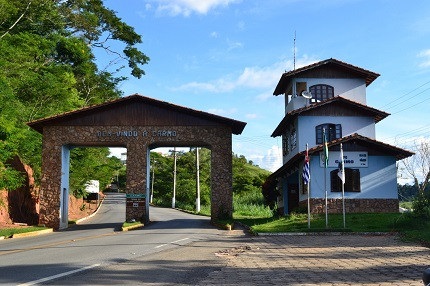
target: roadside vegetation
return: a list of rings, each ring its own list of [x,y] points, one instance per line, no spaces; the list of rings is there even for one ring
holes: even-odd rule
[[[232,220],[220,221],[220,225],[229,226],[239,223],[247,225],[252,233],[313,232],[344,232],[397,233],[405,240],[417,242],[430,246],[430,193],[428,189],[420,193],[410,185],[398,186],[401,201],[400,206],[407,210],[403,213],[392,213],[375,214],[366,213],[360,214],[346,213],[346,228],[343,228],[343,214],[328,214],[328,227],[325,226],[325,214],[311,215],[311,227],[308,229],[307,214],[298,212],[285,216],[278,216],[273,208],[269,208],[270,203],[266,202],[263,196],[261,187],[269,172],[260,168],[244,157],[233,154],[233,195],[234,211]],[[195,213],[196,183],[196,149],[192,147],[189,151],[176,154],[177,158],[176,169],[177,173],[176,190],[176,207],[191,212]],[[153,192],[153,204],[162,207],[171,207],[173,191],[173,179],[174,161],[173,154],[163,154],[151,152],[151,174],[154,178],[151,188]],[[200,178],[201,206],[200,215],[210,215],[210,149],[199,149],[200,159]],[[0,236],[8,237],[13,233],[24,231],[34,231],[36,228],[16,228],[18,229],[0,230]],[[119,173],[120,181],[125,181],[125,170]],[[139,222],[131,224],[123,224],[125,228],[132,227]],[[112,180],[118,180],[115,176]]]
[[[30,226],[28,227],[24,227],[8,228],[0,229],[0,237],[3,237],[8,238],[14,235],[15,234],[21,233],[25,233],[43,230],[48,228],[44,227],[34,226]]]
[[[273,203],[266,201],[262,194],[262,184],[269,173],[255,165],[242,156],[233,155],[233,198],[234,208],[233,219],[220,221],[220,225],[232,225],[239,222],[249,227],[253,233],[282,232],[349,232],[398,233],[403,239],[423,243],[430,246],[430,206],[429,189],[422,194],[413,186],[408,185],[398,186],[401,201],[400,206],[405,209],[405,213],[370,213],[346,214],[346,228],[343,228],[343,214],[329,214],[327,228],[324,214],[311,216],[311,227],[308,229],[307,214],[298,212],[285,216],[278,216],[273,208]],[[177,154],[177,172],[176,207],[195,213],[195,191],[196,187],[195,172],[195,148],[187,152]],[[171,203],[173,184],[172,176],[173,168],[173,155],[165,156],[156,153],[151,155],[155,168],[154,173],[155,177],[154,184],[154,203],[160,206],[171,207]],[[202,199],[201,210],[198,214],[210,216],[210,150],[200,148],[200,171]],[[185,177],[188,182],[181,182]]]
[[[252,162],[248,160],[243,156],[232,154],[233,190],[233,200],[235,213],[246,216],[250,214],[256,215],[271,216],[272,212],[270,208],[265,205],[263,197],[261,193],[261,186],[270,172],[259,167]],[[176,171],[175,204],[177,208],[193,212],[196,210],[196,192],[197,188],[196,173],[196,148],[191,148],[186,152],[177,152],[176,156]],[[173,191],[174,153],[165,155],[154,152],[151,152],[151,173],[154,179],[151,183],[151,190],[153,190],[153,199],[152,204],[164,207],[171,207],[172,203]],[[200,197],[201,209],[199,214],[206,215],[210,215],[210,197],[211,171],[210,167],[211,153],[209,149],[203,148],[199,148],[199,173]]]
[[[11,191],[21,187],[26,175],[12,168],[10,162],[17,157],[34,170],[35,185],[40,185],[41,173],[42,135],[26,126],[27,122],[120,98],[124,94],[117,88],[127,78],[117,73],[125,67],[131,76],[140,78],[145,74],[143,67],[150,59],[137,47],[143,40],[134,30],[103,5],[102,1],[92,1],[90,6],[86,1],[12,1],[0,0],[0,77],[0,189]],[[430,243],[430,212],[429,185],[430,147],[428,142],[419,142],[416,147],[418,155],[404,161],[404,167],[414,180],[414,186],[399,186],[399,196],[403,202],[401,206],[414,211],[402,214],[347,214],[346,231],[357,231],[398,232],[406,239]],[[299,213],[284,217],[275,216],[272,204],[268,204],[261,193],[261,187],[269,173],[242,156],[233,153],[233,177],[234,219],[247,225],[255,232],[274,232],[307,231],[307,215]],[[75,197],[86,197],[85,184],[92,179],[98,179],[102,187],[114,182],[123,191],[126,180],[126,168],[119,159],[110,157],[108,147],[98,148],[74,148],[71,153],[70,176],[70,190]],[[177,153],[176,206],[187,211],[195,211],[196,187],[196,148],[190,148],[189,152]],[[167,155],[151,152],[151,174],[154,180],[151,184],[153,204],[160,206],[171,207],[172,201],[174,159],[173,153]],[[210,150],[202,148],[200,152],[200,214],[210,215]],[[324,216],[314,215],[311,222],[311,231],[326,231]],[[0,229],[0,236],[8,237],[14,233],[44,229],[37,227]],[[342,229],[342,218],[338,215],[329,215],[329,231]],[[107,66],[100,69],[96,64],[95,49],[105,51]],[[426,178],[421,183],[417,178]],[[5,205],[0,200],[0,208]]]
[[[28,122],[120,98],[123,94],[118,88],[120,83],[127,79],[126,74],[140,79],[145,73],[143,66],[149,62],[149,58],[136,47],[142,43],[142,36],[136,33],[133,28],[121,20],[115,12],[105,7],[102,1],[49,1],[43,0],[21,1],[12,1],[0,0],[0,168],[0,190],[14,191],[26,184],[26,174],[14,169],[11,163],[17,158],[26,165],[31,167],[36,186],[40,185],[41,173],[42,135],[27,126]],[[70,189],[72,194],[78,197],[85,197],[85,184],[92,179],[98,179],[102,185],[109,183],[112,176],[118,177],[121,169],[118,160],[107,158],[108,148],[74,148],[71,153]],[[100,68],[97,66],[96,51],[102,51],[106,65]],[[0,207],[5,204],[0,199]]]
[[[343,226],[343,214],[328,214],[328,226],[326,226],[325,214],[311,215],[310,224],[310,228],[308,228],[308,221],[307,214],[303,213],[295,213],[285,216],[280,216],[258,215],[246,217],[242,215],[234,214],[234,220],[248,226],[251,232],[260,233],[305,232],[345,232],[378,233],[398,233],[403,240],[417,242],[430,247],[430,192],[428,189],[423,193],[412,192],[408,201],[403,201],[399,204],[406,210],[402,213],[346,213],[345,218],[345,229]],[[399,186],[400,192],[404,187]]]

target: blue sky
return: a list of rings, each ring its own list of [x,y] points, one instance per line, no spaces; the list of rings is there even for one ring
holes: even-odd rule
[[[139,47],[151,60],[144,68],[147,74],[140,79],[130,78],[119,87],[127,95],[137,93],[175,104],[247,122],[244,132],[238,136],[233,136],[233,152],[242,155],[262,167],[273,171],[281,166],[281,139],[269,137],[284,115],[283,96],[276,97],[272,95],[276,85],[282,73],[293,69],[294,37],[296,33],[296,68],[318,61],[333,58],[382,74],[367,89],[367,105],[393,114],[376,125],[377,140],[414,151],[413,141],[423,137],[428,138],[430,123],[428,112],[430,104],[430,1],[364,0],[197,0],[104,0],[105,6],[117,12],[118,16],[143,36],[143,42]],[[113,56],[98,52],[100,69]]]

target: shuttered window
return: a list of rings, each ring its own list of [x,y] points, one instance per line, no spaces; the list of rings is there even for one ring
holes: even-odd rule
[[[344,191],[347,192],[359,192],[361,191],[360,180],[360,170],[358,169],[345,168],[345,180]],[[342,190],[342,182],[339,177],[338,174],[338,169],[337,169],[330,172],[331,184],[331,191],[334,192],[341,192]]]
[[[323,129],[325,129],[326,134],[326,138],[328,142],[342,137],[342,131],[341,124],[335,124],[325,123],[327,124],[323,124],[316,126],[315,130],[316,134],[316,144],[323,144]]]
[[[311,103],[315,103],[317,102],[326,100],[330,98],[334,97],[334,90],[333,86],[328,85],[324,84],[317,84],[319,85],[314,85],[309,88],[309,90],[312,94]]]

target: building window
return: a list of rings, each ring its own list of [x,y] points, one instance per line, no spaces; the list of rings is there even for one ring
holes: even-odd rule
[[[358,169],[345,168],[345,178],[344,191],[347,192],[359,192],[361,191],[360,182],[360,170]],[[337,169],[330,172],[331,186],[331,191],[334,192],[341,192],[342,190],[342,182],[339,177],[338,174],[339,169]]]
[[[287,133],[283,135],[282,140],[283,138],[283,154],[284,156],[288,154],[289,152],[289,138],[288,131]]]
[[[333,124],[325,123],[327,124],[323,124],[316,126],[315,130],[316,134],[316,144],[323,144],[323,129],[325,130],[326,136],[327,141],[329,142],[333,140],[338,139],[342,137],[342,131],[341,124]]]
[[[309,88],[309,90],[311,93],[312,94],[311,103],[314,103],[326,100],[330,98],[334,97],[334,89],[332,86],[324,84],[317,84],[319,85],[314,85]]]
[[[291,136],[290,142],[291,146],[291,150],[294,150],[292,149],[296,148],[297,142],[297,133],[294,127],[291,131],[290,138]]]

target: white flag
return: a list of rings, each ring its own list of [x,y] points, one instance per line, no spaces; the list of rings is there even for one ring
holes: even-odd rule
[[[345,182],[345,177],[344,162],[343,153],[342,142],[340,145],[340,155],[338,167],[338,175],[344,185]]]

